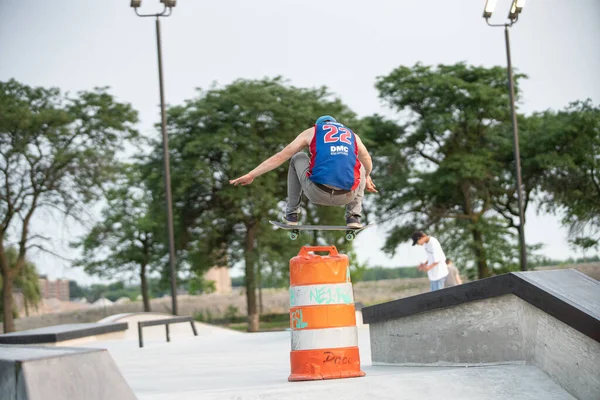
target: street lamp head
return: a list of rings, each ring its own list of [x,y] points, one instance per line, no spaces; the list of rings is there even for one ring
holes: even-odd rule
[[[525,4],[525,0],[513,0],[508,17],[509,19],[514,21],[518,18],[518,14],[520,14]]]
[[[496,6],[497,0],[486,0],[485,8],[484,9],[483,18],[490,18],[492,15]]]
[[[137,8],[141,6],[141,0],[131,0],[130,6],[133,8]]]
[[[164,4],[167,7],[171,8],[176,6],[176,0],[160,0],[160,2]]]

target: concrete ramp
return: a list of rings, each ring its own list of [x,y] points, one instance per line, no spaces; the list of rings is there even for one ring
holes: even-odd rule
[[[376,365],[389,364],[409,366],[475,366],[501,364],[526,364],[536,366],[575,397],[581,399],[600,399],[600,283],[574,270],[553,270],[515,273],[498,276],[365,308],[363,312],[364,322],[370,324],[372,361]]]
[[[512,274],[519,278],[518,284],[522,286],[529,285],[530,288],[521,287],[516,290],[517,293],[521,293],[525,296],[529,293],[533,294],[534,291],[547,297],[551,296],[566,304],[568,308],[575,308],[580,313],[589,315],[592,318],[585,318],[584,316],[574,319],[574,323],[586,321],[590,323],[600,321],[600,283],[596,280],[576,270],[570,269],[565,270],[556,270],[524,272],[516,272]],[[589,332],[591,337],[598,341],[600,340],[600,326],[590,326]],[[544,303],[550,306],[554,303],[550,300],[549,302],[541,301],[537,303],[536,307],[540,308],[544,308]],[[552,313],[551,307],[545,307],[548,312]],[[533,298],[527,302],[534,303]]]
[[[136,397],[124,379],[107,350],[60,347],[32,347],[5,345],[0,345],[0,399],[7,400],[135,400]]]

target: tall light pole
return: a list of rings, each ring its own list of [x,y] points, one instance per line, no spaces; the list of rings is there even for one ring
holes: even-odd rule
[[[131,7],[134,8],[136,15],[143,17],[156,17],[156,30],[158,61],[159,84],[161,113],[161,126],[163,142],[164,178],[166,198],[167,218],[167,229],[169,245],[169,259],[172,301],[172,311],[173,315],[177,315],[177,292],[176,267],[172,205],[169,152],[168,141],[168,137],[166,129],[166,118],[164,88],[162,57],[160,25],[160,17],[167,17],[171,15],[172,9],[176,4],[176,0],[160,0],[164,7],[161,13],[149,14],[139,14],[138,9],[141,5],[141,0],[131,0]]]
[[[514,148],[514,154],[516,169],[516,180],[520,223],[519,229],[520,266],[522,271],[527,271],[527,259],[524,230],[525,221],[522,188],[521,167],[519,145],[518,129],[516,113],[515,109],[514,82],[511,59],[509,35],[509,28],[518,21],[518,17],[524,6],[526,0],[513,0],[511,6],[508,16],[509,23],[499,24],[490,24],[489,20],[495,8],[497,0],[486,0],[483,16],[489,26],[496,27],[504,27],[507,61],[507,67],[510,103],[513,132]]]

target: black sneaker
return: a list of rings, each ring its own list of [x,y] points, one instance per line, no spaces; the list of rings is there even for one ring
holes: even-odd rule
[[[282,220],[285,224],[293,226],[298,225],[299,218],[298,217],[298,213],[289,213],[291,214],[286,214],[286,215],[282,217]]]
[[[362,228],[362,225],[360,221],[359,217],[354,215],[346,218],[346,223],[347,227],[351,228],[355,228],[357,229]]]

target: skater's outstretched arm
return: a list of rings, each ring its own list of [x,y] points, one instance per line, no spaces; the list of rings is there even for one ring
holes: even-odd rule
[[[230,179],[230,184],[237,185],[247,185],[252,183],[255,178],[278,167],[289,159],[295,154],[300,151],[305,147],[309,145],[311,139],[314,133],[314,127],[311,127],[298,135],[295,139],[282,150],[268,159],[264,161],[258,166],[247,174],[241,177],[231,180]]]

